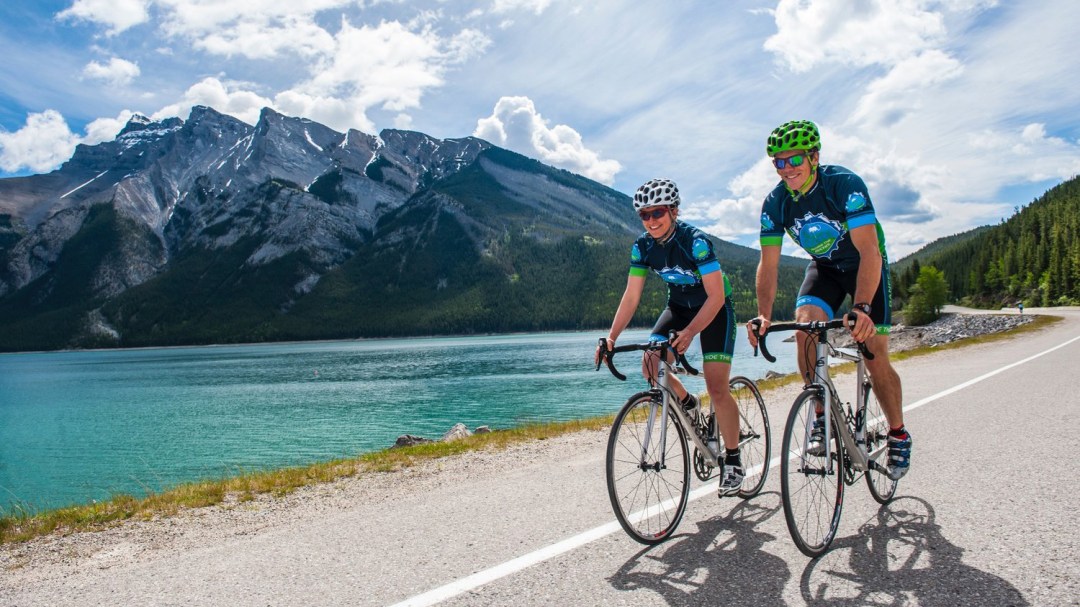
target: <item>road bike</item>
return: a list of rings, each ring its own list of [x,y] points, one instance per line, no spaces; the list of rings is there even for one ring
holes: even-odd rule
[[[608,350],[606,339],[601,338],[599,363],[604,361],[613,375],[622,381],[627,378],[614,367],[614,354],[630,351],[656,352],[659,357],[655,381],[650,382],[650,389],[631,396],[614,418],[606,452],[606,477],[609,496],[615,515],[623,528],[635,541],[654,546],[670,537],[683,517],[690,493],[691,456],[689,446],[693,445],[693,471],[699,480],[708,481],[722,464],[722,445],[712,412],[706,413],[699,407],[689,411],[683,408],[668,381],[672,374],[699,374],[666,340],[618,346]],[[744,377],[737,376],[730,379],[731,392],[737,403],[740,417],[739,447],[746,478],[737,495],[745,500],[761,492],[769,470],[771,437],[768,415],[756,383]]]
[[[845,487],[865,478],[871,494],[878,503],[885,504],[893,500],[898,482],[890,477],[886,468],[889,426],[872,389],[872,378],[864,362],[874,357],[860,342],[855,349],[836,346],[829,338],[829,330],[847,327],[843,318],[826,322],[790,323],[771,324],[764,333],[759,333],[759,325],[753,325],[762,355],[771,362],[777,360],[768,352],[766,341],[767,334],[785,331],[804,331],[816,340],[816,355],[813,359],[814,376],[793,403],[784,428],[781,449],[781,497],[788,529],[797,547],[807,556],[816,557],[827,551],[836,534],[840,520]],[[854,410],[850,402],[843,403],[829,373],[830,357],[856,363],[856,389]],[[822,422],[815,437],[814,425],[820,416]]]

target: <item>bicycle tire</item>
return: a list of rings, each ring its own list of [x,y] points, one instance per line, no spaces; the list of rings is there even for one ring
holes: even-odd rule
[[[737,404],[740,416],[739,434],[741,461],[747,475],[737,496],[748,499],[758,495],[764,486],[770,468],[771,448],[771,429],[767,409],[755,382],[745,377],[737,376],[730,379],[730,391]]]
[[[666,445],[660,451],[662,406],[657,393],[643,392],[631,397],[615,417],[608,442],[605,467],[608,491],[613,510],[621,526],[631,538],[643,544],[655,545],[670,537],[683,517],[690,493],[690,459],[684,430],[671,415],[667,416]],[[659,455],[663,455],[664,464],[660,463]]]
[[[819,397],[816,391],[806,390],[795,400],[786,422],[781,449],[781,494],[784,513],[789,532],[796,546],[807,556],[816,557],[826,552],[838,530],[844,495],[845,453],[836,416],[832,418],[831,449],[832,470],[829,474],[824,458],[804,454],[809,425],[813,421],[815,402]]]
[[[887,446],[887,438],[889,426],[879,403],[869,384],[866,388],[865,419],[865,435],[867,453],[872,454],[877,450],[882,450],[873,459],[883,468],[887,468],[888,459]],[[888,474],[871,466],[865,473],[866,482],[873,498],[880,504],[887,504],[893,500],[898,486],[898,481],[891,478]]]

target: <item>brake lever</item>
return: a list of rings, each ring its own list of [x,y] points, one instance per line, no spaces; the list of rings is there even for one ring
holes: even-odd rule
[[[864,342],[855,341],[858,350],[865,360],[873,360],[875,357],[866,346]],[[853,330],[856,323],[854,316],[854,312],[849,312],[846,320],[849,330]]]

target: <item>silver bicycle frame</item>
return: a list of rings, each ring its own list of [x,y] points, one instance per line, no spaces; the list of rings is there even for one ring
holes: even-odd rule
[[[832,416],[837,415],[843,421],[839,425],[840,435],[855,471],[864,472],[868,470],[871,459],[864,445],[858,444],[847,423],[841,403],[833,397],[838,394],[829,372],[829,362],[830,354],[835,354],[837,358],[857,363],[856,408],[865,408],[868,395],[864,395],[866,373],[865,362],[856,350],[835,347],[818,338],[816,347],[815,378],[813,384],[822,387],[823,393],[825,420],[825,456],[829,473],[833,473],[834,460],[831,452]],[[803,444],[808,444],[813,417],[808,415],[806,434]],[[863,412],[864,428],[867,421]]]
[[[673,412],[677,423],[682,427],[687,438],[705,458],[711,466],[716,467],[720,465],[718,454],[714,454],[698,436],[693,423],[681,407],[672,405],[678,400],[670,387],[669,374],[677,373],[675,368],[666,360],[658,360],[656,385],[661,392],[660,461],[661,466],[665,465],[667,439],[666,432],[667,427],[666,423],[668,412]],[[644,444],[649,445],[655,420],[656,409],[654,406],[650,411]],[[714,433],[719,434],[718,423],[714,428]],[[642,461],[648,453],[642,453]],[[715,436],[717,442],[719,446],[719,436]]]

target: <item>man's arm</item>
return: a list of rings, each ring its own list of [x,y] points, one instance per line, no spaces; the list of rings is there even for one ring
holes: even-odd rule
[[[756,274],[756,293],[758,304],[758,313],[761,318],[769,320],[771,316],[777,289],[777,283],[778,267],[781,250],[781,246],[762,246],[760,258]]]
[[[756,320],[761,320],[760,330],[764,331],[768,326],[770,322],[777,289],[777,282],[778,268],[781,251],[781,246],[762,246],[760,258],[756,274],[756,293],[758,304],[758,316]],[[752,347],[757,347],[757,340],[750,321],[747,325],[747,335]]]

